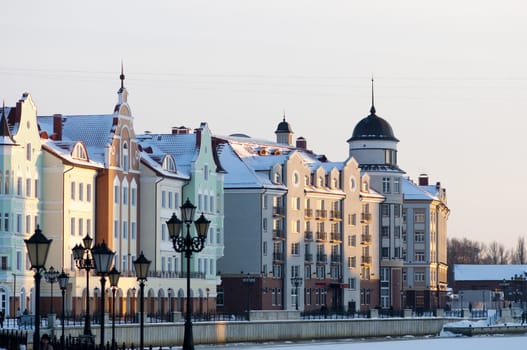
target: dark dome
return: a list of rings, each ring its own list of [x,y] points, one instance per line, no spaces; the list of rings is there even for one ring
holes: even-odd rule
[[[355,127],[352,136],[348,141],[363,140],[384,140],[399,141],[395,136],[393,132],[392,128],[388,122],[382,118],[378,117],[375,113],[374,107],[372,107],[370,115],[362,119]]]
[[[286,122],[285,117],[284,115],[283,121],[279,123],[275,133],[293,133],[293,132],[288,122]]]

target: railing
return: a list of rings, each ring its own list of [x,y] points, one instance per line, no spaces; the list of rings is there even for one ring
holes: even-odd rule
[[[327,261],[327,254],[317,254],[317,263],[326,263]]]
[[[370,256],[361,256],[361,264],[365,265],[368,264],[368,265],[372,263],[372,257]]]
[[[304,216],[307,218],[312,218],[313,216],[313,209],[308,208],[304,210]]]
[[[314,240],[313,239],[313,232],[311,231],[305,231],[305,240],[310,241]]]
[[[273,252],[273,260],[276,261],[283,261],[284,259],[284,254],[279,252]]]
[[[339,254],[331,254],[331,262],[334,263],[340,263],[341,261],[341,255]]]
[[[371,213],[361,213],[361,221],[362,223],[366,223],[370,221],[371,221]]]
[[[331,241],[342,241],[342,234],[339,232],[331,232]]]
[[[317,220],[326,220],[327,218],[327,210],[323,209],[317,209],[315,212],[315,216]]]
[[[362,234],[361,237],[361,244],[366,245],[366,244],[370,244],[371,243],[372,237],[370,234]]]
[[[276,216],[284,216],[285,214],[285,208],[282,206],[273,206],[273,215]]]
[[[340,210],[331,210],[330,213],[330,219],[335,221],[339,221],[342,220],[342,214]]]
[[[180,271],[149,271],[148,273],[148,277],[165,278],[186,278],[187,276],[186,272]],[[189,277],[196,279],[205,279],[205,273],[201,272],[191,272]]]
[[[316,240],[319,241],[327,241],[327,233],[325,232],[317,232],[316,235]]]
[[[305,261],[308,262],[312,262],[313,260],[313,254],[307,254],[306,252],[305,257]]]
[[[273,239],[281,239],[285,238],[285,235],[284,230],[280,229],[273,229]]]

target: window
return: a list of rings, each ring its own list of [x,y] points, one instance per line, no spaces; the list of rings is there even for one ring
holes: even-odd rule
[[[300,254],[300,244],[298,243],[292,243],[291,246],[291,254],[297,256]]]
[[[131,224],[131,239],[134,240],[136,239],[136,224],[137,223],[133,222]]]
[[[348,258],[348,268],[355,268],[356,266],[356,258],[355,256],[351,256],[349,257]]]
[[[27,233],[31,233],[31,217],[30,215],[26,215],[25,220],[26,224],[25,222],[25,228],[26,228],[25,232]]]
[[[26,146],[26,157],[27,161],[31,161],[32,159],[32,147],[31,143],[27,143]]]
[[[79,200],[82,201],[84,200],[84,185],[83,183],[79,183]]]
[[[415,261],[418,262],[424,262],[425,260],[425,256],[424,252],[420,251],[416,251],[415,254]]]
[[[214,210],[214,205],[215,201],[214,196],[211,195],[209,198],[210,202],[210,212],[212,212],[213,214]]]
[[[204,180],[207,181],[209,177],[209,169],[208,165],[204,165]]]
[[[416,231],[414,235],[414,241],[417,242],[424,242],[425,240],[425,236],[424,232],[418,231]]]
[[[166,191],[162,191],[161,200],[161,206],[162,208],[166,208],[166,202],[167,200],[166,195],[167,195]]]
[[[22,269],[22,253],[21,251],[17,251],[16,254],[16,270],[19,271]]]
[[[123,226],[122,231],[123,239],[127,239],[128,237],[128,223],[127,221],[123,221]]]
[[[38,187],[38,179],[35,179],[34,182],[34,197],[37,198],[39,194]]]
[[[71,217],[73,218],[70,218],[70,233],[73,237],[75,235],[76,229],[76,222],[75,218]]]
[[[71,199],[74,200],[76,199],[76,184],[75,182],[71,182]]]
[[[389,249],[388,247],[385,247],[381,248],[381,258],[389,258]]]
[[[382,204],[381,207],[381,216],[385,217],[389,217],[390,215],[390,205],[388,204]]]
[[[224,292],[223,288],[219,287],[217,287],[216,304],[218,306],[224,306]]]
[[[31,197],[31,179],[26,179],[26,197]]]
[[[382,226],[381,229],[381,236],[384,237],[389,237],[390,233],[390,227],[388,226]]]
[[[78,225],[79,232],[79,236],[82,236],[84,232],[84,222],[82,218],[79,218]]]
[[[383,177],[382,180],[382,189],[383,193],[390,193],[390,177]]]
[[[267,254],[268,249],[267,248],[267,243],[268,242],[264,241],[262,247],[263,255],[266,256]]]
[[[400,193],[400,178],[396,177],[394,179],[394,193]]]
[[[114,186],[114,202],[115,204],[119,204],[120,200],[120,195],[119,186],[115,185],[117,186]]]
[[[86,193],[86,198],[88,202],[91,202],[92,196],[92,188],[91,184],[87,184]]]
[[[425,215],[423,211],[416,211],[414,215],[414,219],[415,223],[421,223],[425,222]]]
[[[123,171],[127,172],[129,169],[129,155],[128,144],[125,142],[123,145],[123,161],[122,168],[123,166]]]
[[[136,204],[137,198],[136,200],[137,194],[137,190],[136,188],[132,188],[131,191],[131,204],[133,208],[134,206],[135,208]]]
[[[119,238],[119,222],[118,220],[114,220],[114,238],[117,239]]]
[[[87,219],[86,222],[86,233],[89,235],[91,235],[91,226],[92,224],[91,219]]]
[[[273,264],[273,278],[278,279],[280,279],[282,276],[282,265],[278,264]]]
[[[291,277],[299,277],[300,275],[300,266],[298,265],[292,265],[291,268]]]
[[[128,188],[129,187],[125,186],[123,188],[123,205],[128,205]]]
[[[414,277],[415,282],[425,282],[425,276],[424,272],[415,272]]]
[[[4,215],[4,231],[8,231],[10,230],[9,219],[9,215],[10,214],[6,213]]]
[[[267,218],[263,218],[262,224],[262,228],[264,232],[267,232],[268,225],[267,222]]]
[[[356,245],[356,236],[354,233],[353,235],[349,235],[348,238],[348,246],[353,247],[357,246]]]
[[[356,224],[356,214],[349,214],[348,217],[348,224],[351,225],[355,226]]]
[[[166,226],[167,225],[163,224],[161,226],[161,239],[162,241],[166,241]]]
[[[172,209],[173,207],[173,199],[172,192],[169,191],[168,194],[168,208]]]
[[[356,278],[348,278],[348,288],[354,290],[356,289]]]
[[[17,194],[18,196],[22,196],[23,191],[22,186],[22,179],[23,178],[19,177],[17,179]]]
[[[221,244],[222,240],[221,239],[221,232],[219,228],[217,228],[216,233],[216,244]]]

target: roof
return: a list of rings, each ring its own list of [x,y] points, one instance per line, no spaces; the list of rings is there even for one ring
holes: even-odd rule
[[[434,186],[420,186],[414,183],[408,178],[402,178],[402,191],[405,200],[419,200],[426,201],[441,200],[437,195],[437,188]]]
[[[454,278],[456,282],[463,281],[496,281],[505,279],[508,280],[516,275],[523,276],[527,271],[527,265],[496,265],[474,264],[454,264]]]
[[[362,119],[355,127],[352,136],[347,142],[358,140],[384,140],[399,141],[395,136],[392,129],[391,125],[387,121],[380,117],[375,114],[375,109],[373,105],[370,111],[370,115]]]
[[[279,123],[276,131],[274,132],[277,133],[293,133],[292,129],[289,123],[285,121],[285,115],[283,118],[283,121]]]

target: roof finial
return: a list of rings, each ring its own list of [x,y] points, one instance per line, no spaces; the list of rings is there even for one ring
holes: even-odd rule
[[[124,87],[124,81],[125,77],[124,73],[123,60],[121,60],[121,73],[120,77],[121,83],[121,89],[125,88]]]
[[[286,117],[285,108],[283,110],[283,121],[285,122],[286,121]]]
[[[375,115],[376,111],[374,105],[374,79],[372,75],[371,82],[371,95],[372,101],[370,111],[371,115]]]

